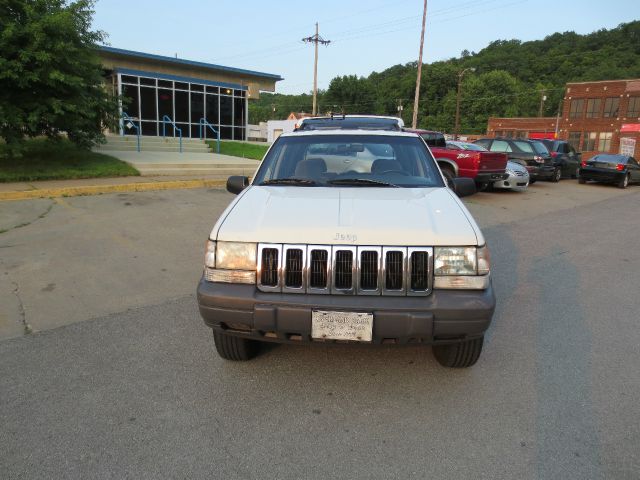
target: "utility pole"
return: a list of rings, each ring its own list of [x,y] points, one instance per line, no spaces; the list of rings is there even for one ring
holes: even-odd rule
[[[424,0],[424,4],[421,35],[419,53],[417,76],[413,113],[412,126],[413,129],[417,128],[417,117],[419,102],[420,85],[421,81],[422,63],[423,53],[424,37],[426,20],[427,6],[427,0]]]
[[[547,98],[545,94],[546,91],[545,90],[541,90],[541,95],[539,108],[538,117],[542,117],[543,116],[544,102],[545,102]]]
[[[317,114],[317,76],[318,54],[318,44],[328,45],[332,41],[323,39],[319,34],[319,27],[317,22],[315,23],[316,29],[315,35],[308,37],[302,39],[303,42],[316,44],[315,45],[314,76],[313,99],[312,114],[315,115]]]
[[[402,100],[398,99],[396,100],[397,104],[397,108],[398,116],[400,118],[402,118],[403,108]]]
[[[458,82],[457,89],[456,108],[455,120],[454,133],[454,140],[458,140],[459,128],[460,109],[461,95],[461,91],[462,79],[465,73],[468,71],[474,72],[476,68],[472,67],[464,69],[458,73]]]

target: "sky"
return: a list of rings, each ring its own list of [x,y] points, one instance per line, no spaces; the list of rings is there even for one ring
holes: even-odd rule
[[[313,46],[301,40],[315,33],[315,22],[319,23],[320,35],[332,43],[319,47],[318,87],[325,90],[332,78],[341,75],[365,76],[392,66],[417,60],[422,16],[423,0],[337,0],[303,1],[273,0],[269,1],[245,0],[241,2],[226,0],[96,0],[93,27],[108,33],[108,44],[115,47],[282,75],[285,80],[277,83],[276,91],[280,93],[309,93],[313,86]],[[424,63],[460,56],[462,50],[478,51],[497,39],[536,40],[559,31],[573,31],[584,34],[640,18],[640,0],[428,0]]]

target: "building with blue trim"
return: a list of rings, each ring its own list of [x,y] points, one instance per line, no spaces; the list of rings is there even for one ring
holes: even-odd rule
[[[139,128],[142,135],[152,136],[165,135],[173,136],[174,125],[182,131],[183,137],[199,138],[202,126],[205,122],[212,128],[205,128],[203,134],[210,138],[216,137],[212,130],[219,131],[221,139],[245,140],[247,136],[248,112],[248,101],[259,97],[260,91],[274,92],[276,82],[283,80],[282,76],[267,73],[133,51],[103,46],[99,51],[109,88],[123,99],[122,114],[132,120],[122,123],[120,133],[135,134],[133,123]]]

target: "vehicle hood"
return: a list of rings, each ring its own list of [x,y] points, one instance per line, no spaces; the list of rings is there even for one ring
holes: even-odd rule
[[[466,208],[454,193],[448,188],[306,187],[276,186],[251,186],[240,194],[222,215],[211,233],[212,240],[276,243],[414,246],[449,245],[481,245],[485,242],[478,227]]]

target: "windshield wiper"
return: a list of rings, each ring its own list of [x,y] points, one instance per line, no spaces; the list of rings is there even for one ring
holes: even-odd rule
[[[327,182],[328,184],[339,185],[369,186],[377,186],[392,187],[399,188],[399,186],[395,184],[387,182],[377,180],[362,178],[343,178],[341,179],[337,179],[331,180]]]
[[[259,184],[262,186],[267,185],[292,185],[305,186],[314,185],[318,184],[314,181],[309,179],[295,178],[282,178],[278,179],[273,179],[267,180]]]

